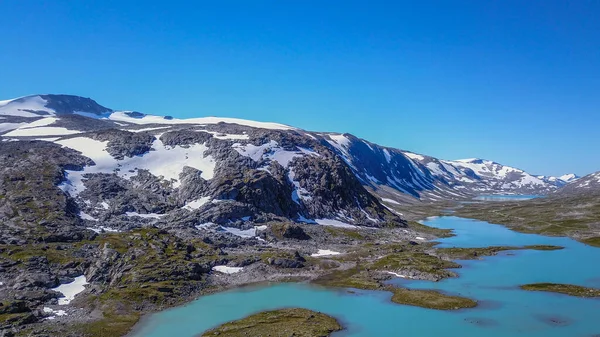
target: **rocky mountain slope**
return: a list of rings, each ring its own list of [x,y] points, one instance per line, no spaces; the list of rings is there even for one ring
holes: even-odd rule
[[[561,189],[554,193],[554,195],[561,196],[583,194],[600,194],[600,172],[596,172],[591,174],[590,174],[572,181],[567,184]]]
[[[509,193],[546,194],[559,188],[567,182],[557,177],[533,176],[521,170],[481,159],[450,161],[377,145],[348,134],[321,133],[309,132],[284,125],[227,118],[204,117],[182,120],[169,117],[151,116],[131,111],[116,111],[106,108],[87,98],[65,95],[38,95],[0,102],[0,131],[3,140],[46,141],[80,152],[95,163],[80,170],[67,170],[61,189],[77,200],[85,218],[103,217],[109,210],[114,217],[116,212],[164,215],[177,209],[199,209],[206,221],[223,221],[227,217],[209,214],[224,214],[222,207],[234,212],[226,220],[231,221],[261,212],[303,221],[332,222],[375,226],[391,215],[362,186],[384,200],[403,200],[414,198],[424,200],[467,198],[480,194]],[[149,197],[138,191],[126,198],[129,206],[97,207],[109,203],[105,195],[117,200],[116,186],[130,194],[149,183],[147,179],[156,179],[153,194],[160,186],[162,198],[154,196],[143,205],[131,200]],[[85,185],[102,186],[99,196],[87,190]]]

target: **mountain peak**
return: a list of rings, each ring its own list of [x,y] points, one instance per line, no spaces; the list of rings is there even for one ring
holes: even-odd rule
[[[580,177],[573,173],[569,173],[571,174],[566,174],[559,177],[558,178],[566,182],[570,182],[576,180]]]
[[[92,99],[73,95],[57,94],[44,94],[42,95],[33,95],[2,101],[0,101],[0,115],[20,117],[36,117],[52,115],[58,115],[80,113],[98,115],[108,114],[114,111],[101,105]]]

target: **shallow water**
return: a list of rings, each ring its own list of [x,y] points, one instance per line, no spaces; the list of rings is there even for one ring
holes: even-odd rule
[[[391,294],[387,292],[334,290],[299,284],[282,284],[238,289],[203,297],[184,306],[164,311],[150,316],[140,323],[132,336],[141,337],[194,336],[225,322],[238,319],[256,312],[284,307],[301,307],[323,312],[338,318],[347,329],[334,336],[467,336],[505,337],[509,336],[546,337],[589,337],[600,333],[600,301],[596,299],[583,299],[558,294],[521,291],[517,286],[524,283],[539,282],[558,282],[600,287],[600,270],[597,266],[600,256],[600,250],[566,238],[553,238],[514,232],[501,226],[455,217],[428,218],[424,223],[430,226],[455,229],[456,237],[441,239],[442,246],[481,247],[495,245],[514,245],[547,244],[565,246],[565,250],[551,251],[512,251],[474,261],[461,261],[463,268],[456,270],[461,277],[435,282],[396,279],[398,283],[410,288],[435,289],[476,299],[481,303],[477,308],[454,311],[439,311],[390,303]]]
[[[511,201],[528,200],[538,198],[542,196],[536,195],[481,195],[476,197],[472,200],[483,201]]]

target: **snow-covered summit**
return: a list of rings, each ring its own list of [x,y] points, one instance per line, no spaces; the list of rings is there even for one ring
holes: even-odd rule
[[[33,95],[2,101],[0,101],[0,115],[18,117],[28,117],[28,118],[66,114],[84,113],[99,116],[110,114],[112,110],[100,105],[92,99],[71,95],[62,95],[48,94],[46,95]]]
[[[136,124],[165,124],[169,125],[188,124],[209,124],[228,123],[266,129],[289,130],[294,128],[290,126],[276,123],[262,122],[234,118],[216,117],[204,117],[184,119],[179,119],[168,116],[149,115],[134,111],[119,111],[107,108],[88,98],[71,95],[59,95],[50,94],[46,95],[34,95],[0,101],[0,116],[19,118],[30,118],[51,117],[72,114],[112,121]],[[23,121],[19,119],[20,125],[14,123],[10,129],[6,124],[0,131],[14,129],[23,126]]]
[[[571,173],[570,174],[566,174],[559,177],[557,178],[568,183],[569,182],[579,179],[580,177],[575,174]]]

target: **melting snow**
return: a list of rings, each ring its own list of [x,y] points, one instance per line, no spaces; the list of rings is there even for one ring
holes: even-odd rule
[[[384,198],[380,199],[384,202],[400,205],[400,203],[392,199],[386,198]]]
[[[150,218],[159,219],[167,214],[163,214],[151,213],[143,214],[135,212],[126,212],[125,215],[129,217],[133,217]]]
[[[60,305],[65,305],[70,303],[75,297],[78,294],[85,290],[85,285],[87,285],[86,277],[84,275],[76,277],[72,283],[62,284],[55,288],[50,289],[62,293],[63,297],[59,298],[58,303]]]
[[[204,132],[212,134],[214,138],[224,140],[246,140],[250,137],[246,134],[225,134],[217,132],[203,130],[202,132]]]
[[[123,129],[126,131],[138,133],[138,132],[153,131],[172,128],[169,126],[164,126],[160,127],[156,127],[137,129]]]
[[[301,157],[305,155],[312,155],[319,156],[319,154],[310,149],[300,148],[296,151],[283,150],[276,141],[270,140],[268,143],[257,146],[252,144],[247,144],[243,145],[238,143],[233,144],[232,147],[240,154],[244,156],[249,157],[255,161],[266,160],[274,160],[284,167],[288,167],[290,162],[296,157]]]
[[[410,152],[403,152],[404,155],[412,159],[414,159],[420,161],[424,160],[425,159],[424,156]]]
[[[66,311],[62,310],[55,310],[51,308],[47,307],[43,307],[43,312],[48,314],[52,314],[52,316],[46,317],[46,319],[51,320],[55,319],[57,315],[58,316],[65,316],[67,315]]]
[[[391,161],[391,156],[388,150],[384,148],[383,151],[385,157],[387,162],[390,163]]]
[[[337,227],[344,228],[357,228],[356,226],[332,219],[315,219],[316,223],[321,225]]]
[[[207,222],[207,223],[200,224],[195,226],[196,229],[199,230],[205,230],[213,226],[216,226],[216,224],[211,222]]]
[[[212,270],[223,273],[228,274],[232,274],[237,273],[243,270],[243,267],[231,267],[223,265],[218,265],[220,266],[214,266],[212,269]]]
[[[342,254],[340,252],[336,252],[331,250],[327,250],[319,249],[317,253],[311,254],[311,257],[316,257],[327,256],[338,255]]]
[[[104,232],[114,232],[112,233],[120,232],[120,230],[104,226],[99,226],[95,227],[88,227],[86,228],[100,234]]]
[[[411,278],[411,277],[401,274],[396,273],[394,272],[386,271],[386,273],[393,275],[400,278]]]
[[[54,117],[45,117],[47,118],[42,118],[33,122],[29,123],[24,127],[20,128],[23,129],[27,129],[45,126],[51,125],[52,124],[58,120],[58,118]]]
[[[195,144],[186,148],[177,146],[173,147],[166,146],[158,139],[151,145],[154,150],[140,156],[130,157],[120,160],[113,158],[106,150],[107,142],[98,141],[85,137],[78,137],[55,142],[80,152],[94,161],[96,165],[85,167],[83,171],[67,171],[67,181],[59,186],[65,191],[75,196],[84,190],[83,175],[87,173],[111,173],[116,172],[120,176],[127,179],[138,174],[136,169],[145,169],[154,175],[173,182],[173,187],[180,186],[179,175],[186,165],[202,171],[201,177],[207,180],[213,179],[216,162],[211,156],[203,157],[207,147],[203,144]]]
[[[98,221],[99,220],[86,213],[82,212],[80,212],[79,215],[80,218],[84,220],[94,221]]]
[[[264,225],[260,225],[262,226],[256,226],[252,228],[244,230],[239,229],[234,227],[227,227],[221,226],[222,229],[227,232],[240,237],[245,238],[251,238],[256,236],[257,235],[257,231],[266,230],[268,226]]]
[[[194,210],[199,208],[210,201],[210,197],[206,196],[208,197],[202,197],[198,199],[189,202],[183,207],[186,209],[190,210]]]

